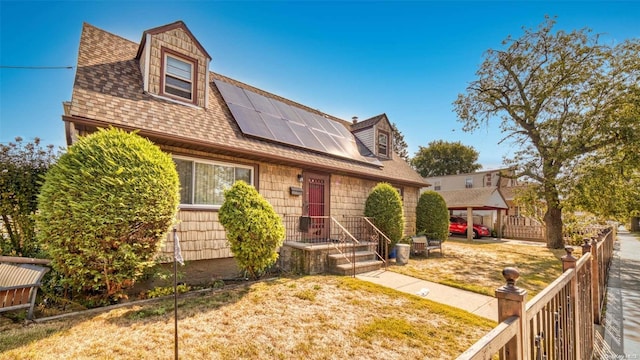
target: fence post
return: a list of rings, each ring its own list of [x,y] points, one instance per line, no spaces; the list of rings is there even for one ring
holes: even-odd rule
[[[565,250],[567,254],[561,257],[563,268],[563,272],[565,272],[569,269],[575,268],[576,266],[577,259],[571,255],[574,250],[573,247],[567,246],[566,245]]]
[[[582,246],[582,253],[583,257],[586,253],[589,253],[591,249],[590,238],[584,238],[583,240],[584,242]]]
[[[580,360],[581,356],[581,347],[578,345],[581,344],[581,340],[580,327],[583,326],[582,321],[592,321],[589,319],[585,319],[585,317],[575,305],[579,302],[576,301],[579,295],[578,282],[578,277],[576,273],[570,283],[570,303],[574,313],[569,316],[573,316],[575,327],[570,331],[574,331],[575,342],[574,346],[575,352],[575,357]],[[575,272],[577,260],[572,254],[574,250],[573,247],[567,246],[566,245],[565,250],[567,254],[562,257],[563,273],[570,269],[574,269]]]
[[[520,318],[518,335],[507,343],[504,348],[504,356],[500,359],[509,360],[522,360],[528,358],[524,355],[528,353],[528,341],[526,321],[526,304],[525,300],[527,292],[523,289],[516,287],[515,284],[520,275],[517,269],[511,267],[503,268],[502,274],[507,284],[495,290],[495,295],[498,300],[498,323],[502,322],[512,316],[517,316]]]
[[[599,257],[598,242],[595,236],[592,240],[591,245],[592,264],[591,271],[592,292],[593,314],[593,322],[596,324],[600,324],[601,315],[600,310],[601,299],[600,288],[601,281],[605,282],[605,279],[600,279],[600,266]]]

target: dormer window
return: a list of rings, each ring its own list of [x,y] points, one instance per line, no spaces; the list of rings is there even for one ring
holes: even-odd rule
[[[195,86],[195,79],[194,75],[197,62],[196,60],[180,56],[167,49],[163,49],[163,61],[162,88],[163,94],[173,98],[195,102],[194,98]]]
[[[379,156],[389,157],[389,134],[385,132],[381,131],[378,131],[377,147]]]

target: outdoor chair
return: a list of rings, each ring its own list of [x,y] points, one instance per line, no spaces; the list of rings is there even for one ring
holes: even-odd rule
[[[40,287],[42,278],[49,268],[28,264],[24,264],[16,265],[12,264],[0,263],[0,312],[22,309],[28,309],[27,317],[30,321],[33,317],[33,312],[38,288]]]
[[[420,253],[424,253],[428,257],[430,252],[436,250],[440,251],[441,255],[444,255],[442,249],[442,241],[440,240],[428,239],[426,235],[421,235],[417,236],[411,236],[412,248],[412,252],[414,255]]]

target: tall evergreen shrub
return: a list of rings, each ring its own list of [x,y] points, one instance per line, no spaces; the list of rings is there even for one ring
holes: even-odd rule
[[[416,209],[416,229],[417,233],[422,233],[433,239],[445,240],[448,238],[449,230],[449,212],[445,201],[441,195],[434,191],[425,191],[420,197]]]
[[[374,224],[386,235],[391,239],[390,249],[402,238],[403,234],[405,221],[403,211],[403,204],[399,193],[394,187],[387,183],[378,183],[372,190],[365,202],[365,216],[373,218]]]
[[[39,198],[39,213],[36,219],[39,230],[38,239],[52,259],[52,267],[60,274],[62,285],[71,292],[80,295],[88,305],[101,304],[115,300],[123,295],[123,289],[133,284],[146,268],[154,264],[154,258],[176,214],[179,200],[179,184],[178,175],[171,157],[151,142],[137,135],[114,129],[100,131],[82,138],[72,146],[46,174]]]
[[[275,263],[278,258],[277,248],[282,246],[285,234],[285,230],[282,221],[273,208],[258,192],[255,188],[243,181],[236,181],[233,186],[224,192],[225,199],[218,213],[219,220],[225,229],[227,239],[239,267],[243,270],[252,278],[258,278],[267,268]]]

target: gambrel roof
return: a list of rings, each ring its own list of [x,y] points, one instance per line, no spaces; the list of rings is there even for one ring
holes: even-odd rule
[[[85,23],[83,27],[78,54],[78,64],[71,102],[65,108],[63,120],[79,129],[113,126],[129,130],[137,130],[139,134],[161,145],[205,151],[212,153],[324,171],[332,173],[350,175],[373,180],[420,187],[425,185],[424,180],[403,160],[397,156],[390,159],[380,159],[381,166],[351,160],[244,135],[213,80],[221,80],[317,114],[329,119],[340,122],[348,129],[352,124],[346,121],[219,74],[212,72],[208,74],[208,97],[206,107],[190,106],[149,94],[144,91],[138,53],[141,44],[130,41]]]

